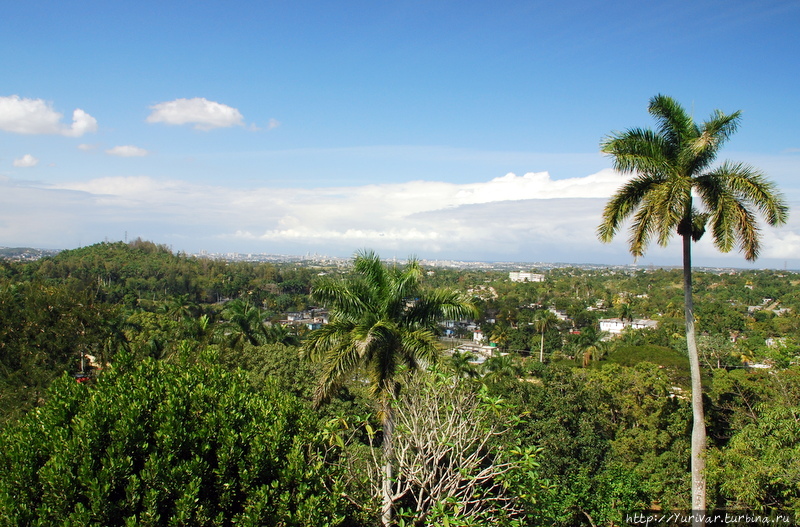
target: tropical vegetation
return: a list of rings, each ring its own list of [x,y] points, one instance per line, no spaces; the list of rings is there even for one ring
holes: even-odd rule
[[[800,514],[800,292],[800,273],[788,270],[692,268],[688,250],[685,268],[489,264],[458,269],[419,261],[387,262],[368,250],[347,261],[233,262],[172,252],[168,247],[139,239],[129,243],[102,243],[29,261],[0,260],[0,525],[305,525],[592,526],[626,524],[628,514],[692,509],[692,443],[702,394],[706,509]],[[717,113],[699,126],[671,99],[657,96],[651,106],[660,128],[613,134],[603,146],[633,178],[610,203],[599,234],[611,238],[631,219],[633,254],[678,233],[689,247],[706,226],[720,249],[742,248],[747,258],[758,254],[757,215],[776,225],[785,219],[785,205],[776,190],[753,168],[727,163],[712,168],[714,155],[740,118]],[[643,319],[652,324],[612,335],[600,329]],[[544,276],[541,282],[512,282],[509,272],[525,270]]]

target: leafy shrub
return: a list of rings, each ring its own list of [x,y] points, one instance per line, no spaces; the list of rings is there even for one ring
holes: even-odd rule
[[[337,525],[343,520],[337,489],[324,486],[334,479],[316,450],[319,435],[313,412],[300,400],[267,385],[261,393],[253,391],[243,375],[208,365],[177,365],[149,360],[111,369],[93,386],[80,385],[65,375],[53,384],[49,401],[0,433],[0,524],[5,525],[325,525]]]

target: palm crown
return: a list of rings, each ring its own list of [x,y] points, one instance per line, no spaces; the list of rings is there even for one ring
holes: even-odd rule
[[[720,147],[738,127],[740,112],[727,115],[718,110],[705,122],[699,126],[673,98],[659,95],[650,100],[649,112],[658,122],[657,131],[637,128],[609,136],[601,144],[602,151],[612,156],[614,168],[623,173],[634,173],[635,177],[622,187],[606,205],[598,232],[599,239],[606,242],[611,240],[624,220],[632,217],[629,240],[631,253],[637,257],[642,256],[653,237],[664,247],[673,234],[690,235],[696,242],[710,225],[715,246],[724,253],[738,246],[747,260],[756,260],[760,247],[760,234],[754,213],[759,212],[770,226],[785,223],[788,209],[774,185],[760,172],[746,164],[725,162],[716,168],[711,168]],[[701,210],[693,208],[693,193],[700,200]]]
[[[325,280],[316,285],[312,291],[312,297],[330,309],[330,323],[311,333],[303,346],[312,359],[323,363],[323,372],[316,396],[318,402],[327,398],[348,375],[363,368],[368,375],[373,396],[396,395],[399,388],[398,375],[403,369],[414,370],[422,363],[434,361],[438,352],[438,341],[434,326],[434,322],[447,318],[457,318],[471,314],[474,308],[457,293],[447,290],[422,291],[420,284],[422,270],[417,260],[411,260],[404,268],[384,266],[377,255],[371,252],[359,252],[355,258],[353,276],[343,280]]]

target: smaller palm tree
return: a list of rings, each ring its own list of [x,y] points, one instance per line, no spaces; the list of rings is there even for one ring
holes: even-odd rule
[[[258,345],[266,342],[267,332],[263,318],[263,314],[261,310],[240,299],[236,299],[228,302],[223,311],[223,315],[227,321],[221,328],[228,341],[230,346],[239,349],[247,342],[253,345]]]
[[[193,317],[198,310],[197,304],[191,300],[189,294],[180,294],[172,297],[162,306],[162,311],[172,319],[172,320],[179,321]]]
[[[211,318],[208,314],[203,314],[198,317],[184,318],[183,323],[186,333],[190,338],[200,343],[209,343],[215,340],[215,328]]]
[[[418,261],[412,258],[404,268],[385,266],[374,252],[364,251],[356,254],[351,275],[341,279],[321,279],[312,289],[312,298],[329,309],[329,324],[309,333],[302,347],[304,354],[322,364],[322,375],[315,396],[316,403],[320,404],[331,396],[342,384],[356,375],[367,380],[370,391],[378,406],[383,432],[382,444],[384,460],[382,490],[383,500],[381,519],[384,526],[392,525],[394,497],[392,489],[394,464],[393,438],[394,430],[394,400],[398,394],[405,375],[437,359],[440,351],[436,321],[464,319],[475,314],[475,309],[462,295],[448,289],[425,290],[420,282],[424,274]]]
[[[288,346],[298,346],[300,343],[300,339],[296,331],[285,325],[277,323],[273,323],[266,326],[265,333],[265,339],[267,343],[276,344],[282,344]]]
[[[450,355],[449,365],[456,377],[463,378],[476,378],[479,374],[477,368],[472,364],[475,358],[471,353],[455,350],[451,356]]]
[[[522,374],[522,370],[516,358],[510,354],[496,352],[484,362],[483,367],[486,373],[485,379],[496,382],[501,380],[516,379]]]
[[[621,302],[617,307],[617,313],[621,322],[627,321],[633,321],[634,318],[633,313],[633,309],[630,303],[626,302]]]
[[[576,353],[576,358],[581,357],[583,367],[588,367],[592,361],[596,362],[602,360],[608,353],[609,347],[609,343],[603,340],[607,333],[599,331],[595,326],[588,326],[581,329],[580,332],[573,341],[574,349]]]
[[[509,329],[507,326],[497,324],[494,328],[489,338],[490,342],[495,343],[499,349],[504,349],[509,339]]]
[[[99,364],[104,365],[120,350],[130,351],[130,340],[125,332],[139,331],[141,328],[136,324],[132,323],[124,313],[115,313],[114,315],[101,321],[100,328],[104,334],[101,345],[98,350],[99,352],[98,360]]]

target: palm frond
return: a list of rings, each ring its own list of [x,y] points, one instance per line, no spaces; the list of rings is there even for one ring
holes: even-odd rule
[[[669,163],[669,155],[670,145],[664,139],[650,130],[642,129],[632,129],[625,132],[606,137],[601,143],[601,152],[611,156],[614,169],[622,173],[637,173],[651,175],[660,173]]]
[[[324,361],[324,367],[314,395],[315,405],[318,405],[328,400],[333,393],[343,384],[347,377],[362,367],[362,359],[361,352],[353,342],[348,343],[343,342],[337,347],[328,348]]]
[[[760,229],[758,225],[757,220],[753,213],[745,206],[741,202],[737,202],[738,213],[735,217],[737,221],[735,225],[737,245],[748,261],[756,261],[760,252]]]
[[[597,230],[597,234],[600,240],[607,243],[611,241],[623,222],[637,211],[650,191],[661,182],[660,178],[644,175],[640,175],[627,182],[612,198],[606,205],[603,214],[603,219]]]
[[[646,200],[639,208],[634,216],[630,229],[629,246],[631,254],[636,258],[643,257],[650,240],[653,235],[658,233],[658,219],[656,207],[649,206],[649,200]]]
[[[398,272],[394,282],[394,288],[393,295],[399,298],[409,298],[416,295],[423,275],[422,268],[417,258],[410,258],[402,272]]]
[[[405,320],[412,325],[420,325],[445,320],[455,320],[477,316],[477,310],[474,305],[459,292],[447,289],[437,289],[432,291],[428,291],[410,305],[405,315]]]
[[[351,323],[344,323],[340,321],[332,321],[332,322],[317,329],[308,334],[301,349],[301,354],[309,360],[313,362],[321,362],[325,360],[330,349],[340,349],[348,344],[354,325]]]
[[[672,231],[671,226],[680,219],[680,215],[675,209],[674,199],[679,190],[669,178],[661,181],[658,185],[654,185],[648,194],[646,202],[641,206],[651,209],[651,215],[663,224],[655,226],[654,230],[659,233],[659,243],[663,243],[663,239],[671,235]]]
[[[311,298],[315,301],[334,309],[338,312],[359,316],[367,310],[368,306],[364,299],[369,298],[369,293],[365,285],[358,280],[354,278],[343,280],[336,280],[328,278],[319,281],[312,287],[311,294]]]
[[[738,246],[748,261],[756,260],[760,250],[760,231],[755,217],[741,201],[737,200],[729,194],[719,201],[719,207],[712,213],[711,218],[712,233],[715,247],[722,252],[728,252]]]
[[[401,348],[401,353],[403,361],[409,369],[417,369],[420,365],[425,366],[433,364],[437,361],[439,355],[440,349],[438,338],[434,332],[427,328],[423,328],[410,332],[406,332],[402,335]]]
[[[705,121],[702,128],[702,135],[713,139],[713,147],[718,150],[730,137],[734,133],[738,130],[741,118],[741,111],[737,111],[731,114],[727,115],[719,110],[715,110],[709,120]]]
[[[760,172],[745,164],[726,162],[717,170],[696,178],[696,188],[710,214],[715,246],[722,252],[729,252],[737,245],[744,254],[746,259],[751,261],[757,258],[760,248],[760,231],[754,211],[758,211],[769,225],[778,225],[785,222],[788,212],[788,208],[779,192]]]
[[[369,250],[361,250],[356,253],[353,266],[355,273],[363,278],[365,282],[369,284],[378,291],[383,291],[387,288],[388,276],[387,270],[377,254]]]
[[[738,127],[740,112],[735,112],[730,115],[726,115],[717,109],[709,121],[704,122],[698,136],[692,139],[684,150],[685,154],[685,174],[699,174],[706,170],[716,158],[721,147]]]
[[[648,108],[648,112],[654,117],[658,124],[658,135],[662,137],[674,148],[679,148],[683,145],[687,139],[698,135],[699,133],[693,119],[680,104],[671,97],[660,94],[651,98]]]
[[[709,174],[709,177],[725,179],[727,185],[738,198],[756,208],[770,226],[776,226],[784,224],[788,217],[788,207],[783,196],[774,183],[766,179],[763,174],[747,164],[741,163],[725,162],[721,167]]]

